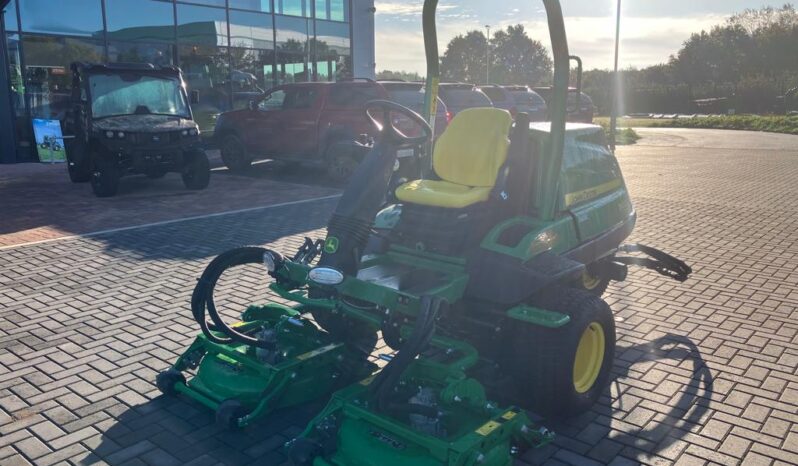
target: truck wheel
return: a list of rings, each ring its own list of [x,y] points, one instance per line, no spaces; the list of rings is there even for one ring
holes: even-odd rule
[[[92,157],[91,182],[92,189],[95,195],[100,198],[113,197],[118,192],[119,181],[121,176],[119,167],[117,161],[111,158],[98,155]]]
[[[221,157],[223,162],[228,169],[233,172],[243,172],[251,167],[252,161],[249,156],[243,143],[237,136],[230,135],[225,137],[224,136],[220,149]]]
[[[587,292],[569,287],[554,287],[543,292],[530,303],[534,306],[570,315],[571,321],[562,328],[551,329],[530,324],[517,326],[513,331],[509,354],[505,357],[506,369],[512,376],[517,392],[526,398],[523,403],[527,409],[550,418],[566,418],[587,411],[601,395],[609,380],[615,349],[615,325],[611,309],[601,298]]]
[[[337,183],[342,183],[347,182],[358,166],[359,162],[354,155],[351,146],[345,143],[331,143],[325,152],[325,158],[327,162],[327,172],[330,179]]]
[[[192,190],[203,190],[208,186],[210,179],[210,165],[207,156],[204,151],[197,151],[188,153],[185,162],[182,173],[182,179],[186,188]]]

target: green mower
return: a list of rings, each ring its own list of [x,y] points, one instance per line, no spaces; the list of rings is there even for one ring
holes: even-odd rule
[[[214,259],[200,278],[192,298],[192,311],[203,332],[172,367],[158,376],[157,384],[164,393],[185,395],[215,410],[219,423],[236,429],[276,409],[329,397],[329,403],[286,448],[295,465],[383,466],[400,465],[509,465],[520,450],[548,444],[554,435],[539,424],[541,418],[569,417],[589,409],[608,384],[615,346],[613,313],[601,297],[609,282],[625,280],[628,265],[641,265],[683,282],[693,271],[683,262],[648,246],[622,244],[634,229],[635,215],[619,166],[598,125],[565,124],[570,59],[559,1],[545,0],[555,65],[550,123],[530,123],[528,116],[486,107],[460,112],[434,145],[417,180],[397,179],[397,150],[432,142],[438,80],[438,54],[435,27],[436,0],[424,2],[424,25],[428,71],[425,117],[389,101],[371,101],[364,110],[381,132],[336,206],[324,240],[309,240],[291,256],[258,247],[237,248]],[[237,324],[228,325],[213,304],[214,287],[223,273],[234,266],[262,263],[271,279],[270,290],[291,306],[274,303],[248,307]],[[412,138],[392,126],[399,117],[411,120],[423,130]],[[370,357],[380,335],[390,350],[378,356],[379,366]]]

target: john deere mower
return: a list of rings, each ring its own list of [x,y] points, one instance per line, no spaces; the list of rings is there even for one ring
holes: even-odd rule
[[[608,148],[600,126],[566,123],[566,104],[569,82],[569,53],[559,1],[545,0],[555,65],[550,123],[530,123],[527,115],[480,107],[459,113],[436,143],[416,180],[397,180],[395,170],[398,149],[432,143],[438,76],[438,54],[435,27],[436,0],[424,2],[424,24],[428,70],[425,117],[389,101],[371,101],[365,110],[381,134],[352,178],[329,221],[326,239],[309,240],[291,256],[258,247],[237,248],[214,259],[200,278],[190,306],[202,333],[173,367],[159,375],[157,383],[164,393],[185,395],[213,409],[220,424],[238,428],[275,409],[329,397],[328,404],[287,447],[289,456],[296,465],[384,466],[397,465],[510,465],[514,453],[551,442],[553,434],[539,424],[541,418],[568,417],[588,410],[607,385],[615,347],[615,328],[612,312],[601,296],[610,281],[624,281],[629,264],[646,266],[678,280],[686,280],[692,270],[684,262],[647,246],[622,244],[634,229],[635,213],[615,157]],[[272,303],[246,308],[239,323],[229,325],[222,319],[214,303],[214,287],[224,271],[241,264],[263,264],[273,293],[292,305]],[[399,117],[410,119],[423,130],[421,136],[409,137],[392,125]],[[374,362],[370,358],[379,334],[389,348]]]

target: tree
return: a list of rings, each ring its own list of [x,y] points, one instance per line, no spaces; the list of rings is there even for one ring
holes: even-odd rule
[[[486,72],[486,62],[487,40],[484,34],[480,31],[470,31],[463,35],[458,35],[450,41],[441,60],[441,76],[444,81],[461,81],[475,83],[485,82]]]
[[[519,24],[496,32],[490,42],[490,58],[491,82],[498,84],[539,84],[550,80],[552,61],[547,50],[541,43],[530,38],[525,31],[524,26]],[[487,39],[481,31],[475,30],[453,38],[449,43],[441,61],[441,75],[444,80],[484,83],[487,76]]]
[[[505,30],[497,31],[491,41],[492,52],[491,57],[491,81],[500,84],[521,84],[536,85],[550,80],[552,69],[552,61],[546,48],[538,41],[532,39],[527,35],[523,25],[510,26]]]
[[[392,80],[415,81],[423,81],[424,79],[420,74],[416,72],[400,71],[382,70],[377,73],[377,80]]]

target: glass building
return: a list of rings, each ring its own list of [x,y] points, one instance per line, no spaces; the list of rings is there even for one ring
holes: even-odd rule
[[[360,20],[370,22],[361,29],[373,31],[373,1],[350,0],[10,0],[4,9],[0,29],[3,41],[1,58],[6,64],[0,72],[0,84],[6,89],[0,95],[0,141],[0,162],[35,161],[32,118],[62,120],[67,109],[71,86],[70,64],[75,61],[98,62],[143,62],[180,65],[190,90],[199,91],[200,99],[193,107],[195,117],[203,130],[212,131],[216,117],[220,112],[245,106],[253,97],[278,84],[305,81],[326,81],[349,77],[373,77],[373,65],[359,66],[372,74],[355,73],[353,63],[353,3],[360,7]],[[367,51],[363,60],[373,61],[373,35],[356,48]]]

